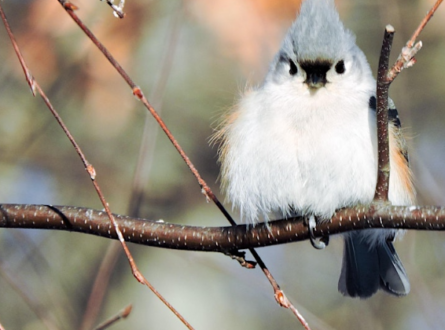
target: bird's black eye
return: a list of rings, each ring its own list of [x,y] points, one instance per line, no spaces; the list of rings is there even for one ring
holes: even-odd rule
[[[338,74],[343,74],[345,71],[345,67],[344,62],[345,61],[341,60],[335,65],[335,69]]]
[[[289,60],[289,66],[290,64],[289,74],[293,76],[294,75],[295,75],[298,71],[296,64],[290,59]]]

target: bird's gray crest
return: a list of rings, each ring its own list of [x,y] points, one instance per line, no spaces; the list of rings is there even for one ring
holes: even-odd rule
[[[298,17],[289,30],[283,42],[281,50],[288,55],[294,53],[298,61],[313,61],[322,59],[334,61],[340,60],[355,44],[355,38],[353,34],[343,26],[333,0],[305,0],[302,5]]]

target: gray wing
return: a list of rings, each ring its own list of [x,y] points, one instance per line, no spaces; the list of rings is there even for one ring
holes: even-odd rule
[[[397,132],[396,132],[399,136],[400,140],[402,143],[401,147],[401,151],[407,162],[409,163],[409,159],[407,150],[403,136],[401,134],[401,122],[399,118],[398,112],[394,103],[392,99],[388,98],[388,121],[392,123],[397,130]],[[376,98],[375,96],[371,96],[369,100],[369,105],[370,109],[376,112]]]

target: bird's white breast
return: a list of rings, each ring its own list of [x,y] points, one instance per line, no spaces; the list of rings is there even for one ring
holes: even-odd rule
[[[307,93],[298,97],[284,86],[271,85],[259,91],[253,91],[244,97],[240,103],[236,120],[231,124],[226,133],[226,153],[222,164],[223,168],[222,175],[227,195],[231,202],[240,209],[244,218],[255,222],[260,216],[266,218],[272,212],[287,214],[290,206],[296,211],[328,217],[338,208],[359,203],[370,203],[373,197],[376,181],[376,148],[375,115],[369,108],[368,103],[370,95],[369,91],[360,92],[347,98],[339,98],[323,89],[318,91],[313,96]]]

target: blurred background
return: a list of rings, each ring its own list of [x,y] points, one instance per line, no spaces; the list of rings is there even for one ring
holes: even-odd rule
[[[79,8],[77,13],[112,53],[146,94],[204,178],[220,199],[216,147],[209,146],[209,139],[220,115],[233,104],[245,86],[259,84],[299,8],[299,0],[170,0],[127,0],[125,20],[116,19],[104,1],[72,0]],[[117,73],[74,23],[56,0],[4,0],[2,4],[29,67],[59,112],[98,173],[97,178],[113,212],[184,224],[219,226],[228,224],[214,205],[206,202],[197,183],[177,153]],[[133,279],[127,262],[114,242],[102,238],[66,232],[0,229],[0,323],[7,329],[90,329],[131,303],[134,309],[129,318],[115,325],[112,329],[181,329],[185,328],[153,294]],[[343,249],[342,239],[333,239],[327,249],[318,252],[305,242],[259,249],[260,254],[286,293],[314,329],[443,329],[445,325],[445,241],[442,233],[410,231],[396,245],[412,283],[412,292],[405,298],[395,298],[381,292],[366,301],[345,298],[336,291]],[[102,208],[88,177],[74,150],[39,97],[32,97],[2,24],[0,35],[0,203],[37,203]],[[259,269],[247,270],[221,254],[176,251],[130,245],[140,269],[147,278],[196,329],[302,329],[294,315],[276,305],[271,287]],[[424,47],[417,57],[418,64],[400,74],[389,92],[397,105],[408,142],[420,205],[445,205],[445,64],[445,6],[442,6],[421,35]],[[396,30],[391,63],[433,3],[433,0],[336,0],[341,19],[354,32],[375,73],[385,24],[391,23]]]

